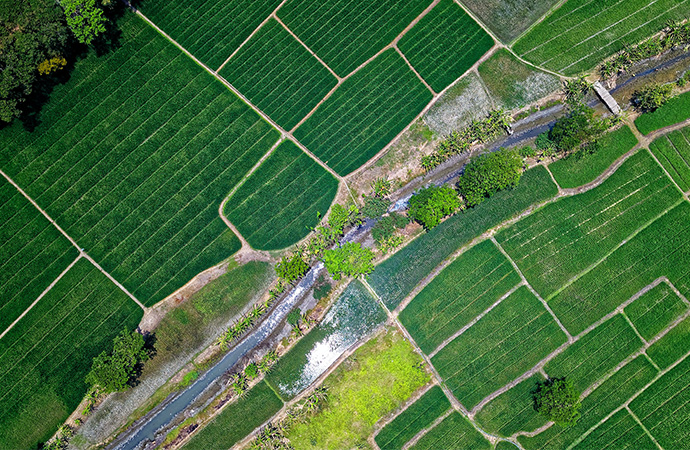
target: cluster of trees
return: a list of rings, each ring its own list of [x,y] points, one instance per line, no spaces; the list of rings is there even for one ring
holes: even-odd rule
[[[655,110],[664,104],[673,97],[674,84],[652,84],[634,92],[632,98],[633,105],[639,110],[643,112],[650,112]]]
[[[125,329],[113,340],[113,349],[109,352],[104,351],[93,359],[91,371],[86,375],[86,383],[104,393],[122,391],[133,385],[140,371],[142,365],[150,356],[150,350],[146,349],[144,337],[136,331],[130,332]]]
[[[555,153],[568,153],[583,150],[590,152],[595,151],[598,146],[598,139],[608,130],[620,122],[621,118],[617,116],[602,118],[596,117],[593,109],[578,101],[569,102],[567,114],[559,119],[549,131],[538,137],[536,144],[538,149],[551,150]]]
[[[106,30],[106,19],[103,8],[104,3],[96,4],[94,0],[61,0],[59,3],[53,0],[27,0],[15,2],[4,1],[0,10],[0,121],[10,122],[24,113],[30,113],[38,107],[43,99],[45,90],[57,80],[52,78],[82,51],[78,44],[90,44]],[[106,0],[108,5],[112,5],[112,0]]]
[[[443,218],[453,214],[461,208],[461,202],[457,192],[451,186],[445,185],[440,187],[432,186],[422,189],[413,195],[409,202],[409,208],[408,213],[410,218],[418,222],[427,229],[431,229],[438,225]]]
[[[574,387],[572,381],[562,378],[551,378],[539,383],[533,393],[534,409],[548,420],[555,422],[559,426],[566,427],[574,425],[580,417],[580,394]]]
[[[427,171],[433,169],[453,155],[463,153],[469,150],[473,144],[479,144],[487,142],[493,139],[501,133],[508,131],[510,128],[510,116],[502,109],[490,111],[487,117],[481,120],[475,120],[467,127],[459,131],[454,131],[441,142],[432,154],[422,157],[421,162],[422,167]]]

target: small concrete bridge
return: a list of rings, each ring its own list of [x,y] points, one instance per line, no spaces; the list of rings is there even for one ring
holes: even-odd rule
[[[616,101],[610,94],[608,90],[598,81],[593,84],[593,88],[606,106],[616,115],[620,115],[621,111],[620,107]]]

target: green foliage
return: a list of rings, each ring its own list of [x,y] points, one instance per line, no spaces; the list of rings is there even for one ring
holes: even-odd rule
[[[576,79],[570,79],[563,82],[563,90],[567,103],[573,105],[577,105],[584,102],[586,95],[591,92],[593,88],[592,84],[587,81],[584,75],[583,75]]]
[[[198,370],[194,370],[185,374],[182,380],[179,384],[180,387],[184,387],[188,386],[199,377],[199,372]]]
[[[595,131],[592,126],[594,119],[594,110],[583,104],[579,104],[573,106],[567,115],[557,120],[553,127],[549,132],[548,139],[552,141],[557,149],[564,152],[575,150],[595,136]]]
[[[280,261],[276,266],[276,272],[279,277],[287,283],[291,283],[301,278],[309,269],[309,265],[303,259],[299,253],[294,253],[292,254],[283,256]]]
[[[386,242],[395,235],[396,230],[403,228],[409,223],[409,219],[403,215],[393,212],[388,215],[383,217],[375,223],[372,229],[372,237],[379,245]]]
[[[563,378],[551,378],[543,382],[539,383],[534,395],[534,408],[543,416],[547,419],[563,427],[575,425],[580,417],[580,411],[581,405],[580,398],[580,393],[576,391],[571,380]]]
[[[370,248],[363,247],[358,243],[348,242],[338,248],[327,250],[324,255],[324,262],[328,271],[335,280],[339,280],[343,276],[358,276],[370,273],[374,268],[373,261],[374,255]]]
[[[245,367],[244,371],[244,375],[250,380],[252,380],[259,376],[259,369],[257,365],[257,364],[252,362]]]
[[[86,381],[89,385],[97,387],[102,391],[107,393],[126,390],[133,383],[139,365],[148,359],[148,352],[144,347],[145,343],[142,335],[135,331],[130,333],[126,328],[113,340],[113,348],[111,352],[103,352],[94,359],[91,370],[86,377]]]
[[[652,84],[645,87],[634,92],[632,98],[632,102],[635,107],[641,111],[646,112],[650,112],[654,111],[663,105],[673,97],[673,84],[667,84],[662,85],[656,84]]]
[[[642,134],[647,135],[656,130],[681,122],[690,118],[690,92],[686,92],[671,99],[665,104],[655,111],[642,114],[635,120],[635,125]]]
[[[391,205],[391,203],[388,199],[376,196],[365,196],[365,203],[362,209],[362,213],[364,217],[368,218],[375,219],[381,216],[386,213]]]
[[[391,194],[392,190],[392,185],[389,179],[381,177],[378,177],[373,181],[372,186],[373,196],[381,198],[386,197]]]
[[[552,151],[556,149],[554,142],[549,138],[549,131],[539,134],[536,139],[535,144],[536,148],[542,151],[547,151],[551,150]]]
[[[300,326],[299,325],[301,321],[301,314],[300,310],[298,308],[291,310],[289,314],[287,316],[287,323],[296,328]]]
[[[325,278],[322,273],[317,280],[315,285],[313,294],[314,298],[318,301],[326,297],[330,293],[332,286]]]
[[[346,207],[339,204],[333,204],[328,220],[328,224],[332,231],[337,235],[342,235],[346,226],[355,225],[361,223],[360,212],[356,205],[350,205]]]
[[[413,195],[409,202],[409,217],[423,225],[428,230],[433,228],[438,225],[443,218],[456,212],[461,206],[461,202],[455,190],[449,186],[445,185],[440,187],[432,186],[422,189]]]
[[[517,185],[523,172],[523,161],[521,157],[516,151],[509,149],[502,149],[498,151],[473,158],[465,167],[464,172],[458,182],[458,188],[460,193],[464,198],[468,206],[472,207],[477,205],[497,192]]]
[[[96,6],[95,0],[62,0],[60,3],[64,9],[67,23],[76,37],[78,41],[84,44],[89,44],[97,37],[101,34],[106,31],[105,24],[107,20],[103,15],[103,10]]]
[[[524,159],[536,157],[537,153],[535,149],[528,145],[527,146],[523,146],[518,149],[517,150],[518,154]]]

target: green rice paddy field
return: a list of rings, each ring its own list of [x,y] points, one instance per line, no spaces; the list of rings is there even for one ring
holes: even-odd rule
[[[650,149],[657,159],[671,176],[678,186],[685,192],[690,191],[690,128],[684,128],[665,135],[657,139],[650,145]]]

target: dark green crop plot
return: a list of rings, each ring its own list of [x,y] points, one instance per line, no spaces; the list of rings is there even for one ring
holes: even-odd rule
[[[688,306],[676,294],[667,284],[662,283],[657,286],[637,299],[625,308],[625,313],[629,318],[642,337],[647,340],[650,340],[668,326],[672,321],[685,312]]]
[[[30,134],[18,123],[1,131],[0,166],[42,206],[99,263],[145,304],[152,305],[176,290],[200,272],[224,260],[240,248],[239,241],[218,216],[218,207],[229,191],[277,140],[278,134],[242,101],[134,14],[126,14],[120,21],[121,47],[101,57],[92,54],[78,63],[68,83],[57,87],[41,114],[41,124]]]
[[[3,294],[0,300],[0,332],[4,331],[68,266],[78,255],[77,249],[12,185],[0,176],[0,290]]]
[[[652,450],[657,448],[655,444],[645,431],[629,413],[625,410],[620,410],[595,429],[580,442],[572,448],[575,450],[588,450],[593,449],[604,450],[608,449],[623,450],[629,449],[634,450],[643,450],[647,449]]]
[[[424,288],[401,313],[399,318],[425,354],[430,353],[438,346],[498,300],[521,281],[519,276],[510,263],[491,241],[487,240],[468,250],[436,276],[431,283]]]
[[[544,381],[544,377],[539,374],[535,374],[497,397],[485,405],[475,416],[477,423],[485,430],[490,433],[508,437],[519,431],[532,431],[545,424],[547,420],[534,409],[534,393],[538,382]]]
[[[618,314],[597,327],[585,335],[545,365],[544,369],[550,377],[555,378],[565,377],[570,380],[578,391],[582,392],[613,369],[623,360],[637,350],[641,348],[643,344],[622,315]]]
[[[686,298],[690,293],[690,204],[683,202],[641,231],[593,269],[578,279],[548,302],[567,329],[573,334],[577,334],[661,276],[666,276]]]
[[[338,188],[338,181],[325,169],[300,149],[291,141],[285,141],[277,148],[231,197],[225,206],[224,213],[254,248],[269,250],[284,248],[298,241],[306,235],[312,227],[318,224],[319,212],[323,216],[328,210]]]
[[[557,183],[563,188],[573,188],[584,185],[593,181],[607,169],[617,160],[637,145],[638,141],[628,126],[624,126],[607,134],[599,141],[600,146],[594,154],[586,155],[581,152],[574,153],[568,157],[557,160],[549,165],[549,169],[552,173]]]
[[[568,0],[561,6],[516,42],[513,47],[518,55],[543,67],[570,75],[590,69],[603,60],[628,45],[634,44],[662,30],[669,20],[684,20],[690,11],[690,0],[628,0],[624,1],[612,0]]]
[[[112,340],[123,328],[132,329],[138,324],[143,314],[139,307],[86,259],[80,259],[35,306],[0,341],[0,441],[3,448],[33,448],[38,443],[48,439],[80,403],[88,387],[83,381],[91,366],[92,358],[104,350],[112,348]]]
[[[524,173],[519,184],[516,188],[499,192],[478,206],[467,210],[448,219],[435,228],[419,237],[379,265],[369,278],[372,286],[390,309],[394,309],[414,288],[419,282],[452,253],[478,235],[525,210],[531,205],[549,199],[557,194],[557,189],[545,168],[539,166]]]
[[[647,349],[647,354],[657,365],[663,369],[668,367],[685,355],[690,351],[690,318],[687,318],[678,324],[656,342]]]
[[[690,191],[690,128],[685,128],[680,130],[675,131],[655,140],[651,143],[649,148],[673,179],[684,192]]]
[[[486,440],[478,430],[476,430],[468,420],[458,412],[454,412],[427,433],[414,445],[409,449],[414,450],[460,449],[487,450],[492,448],[490,443]]]
[[[188,2],[170,2],[166,0],[141,0],[135,5],[153,22],[196,57],[212,69],[217,69],[242,43],[280,4],[280,0],[257,1],[253,0],[232,0],[228,1],[210,0],[195,0]]]
[[[323,0],[316,2],[309,0],[288,0],[278,11],[279,18],[311,49],[330,67],[340,76],[344,77],[370,58],[387,45],[429,6],[430,2],[422,0],[411,0],[404,2],[393,0],[382,0],[374,2],[355,0]]]
[[[414,119],[432,99],[432,94],[409,68],[401,56],[394,49],[389,49],[343,83],[295,132],[295,137],[319,158],[341,175],[346,175],[358,168],[375,155]]]
[[[682,122],[690,118],[690,92],[686,92],[670,100],[665,104],[653,112],[645,113],[639,116],[635,121],[635,125],[642,134],[646,135],[656,130]]]
[[[690,440],[690,428],[687,424],[690,413],[690,359],[686,359],[656,381],[630,404],[630,408],[664,449],[686,449]]]
[[[290,130],[317,105],[320,100],[337,84],[337,79],[275,19],[270,19],[238,52],[219,73],[225,78],[254,104],[285,129]]]
[[[436,92],[440,92],[464,73],[478,61],[494,44],[493,39],[458,4],[451,0],[442,0],[409,31],[399,40],[398,47],[417,71],[432,88]]]
[[[548,312],[535,296],[524,285],[504,300],[466,331],[439,351],[432,359],[432,363],[458,400],[470,410],[485,397],[531,368],[539,361],[566,341],[566,337]]]
[[[440,386],[434,386],[421,397],[385,426],[378,434],[375,439],[378,446],[381,450],[399,450],[420,431],[426,428],[451,407],[451,405]]]
[[[248,391],[247,395],[224,408],[211,422],[198,432],[182,447],[186,450],[203,450],[223,448],[230,448],[235,444],[269,419],[282,408],[283,403],[265,381],[262,381]]]
[[[632,156],[600,186],[581,194],[564,198],[521,220],[496,236],[497,240],[514,260],[534,289],[547,299],[576,275],[604,257],[638,229],[675,204],[680,197],[680,193],[647,152],[639,152]]]
[[[658,372],[644,356],[639,356],[624,366],[582,400],[581,416],[576,425],[565,428],[557,426],[553,426],[533,437],[520,436],[518,440],[526,450],[546,449],[565,449],[583,434],[630,398],[654,378]]]

